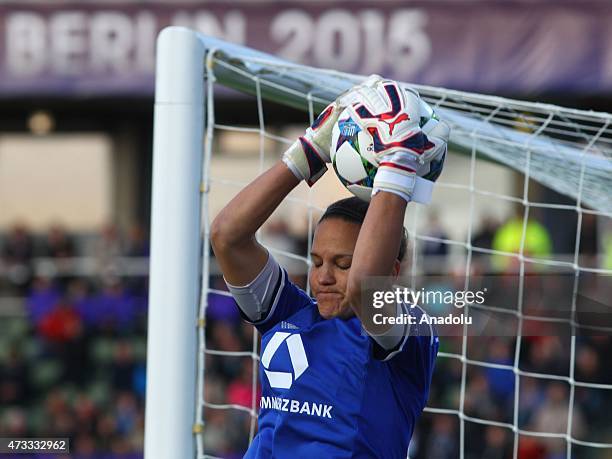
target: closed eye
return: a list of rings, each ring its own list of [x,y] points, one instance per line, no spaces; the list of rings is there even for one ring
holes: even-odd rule
[[[322,264],[322,259],[317,256],[315,256],[311,254],[311,258],[312,264],[316,267],[320,267]]]
[[[343,258],[336,261],[336,266],[338,266],[338,268],[345,270],[350,268],[351,267],[352,259],[348,258]]]

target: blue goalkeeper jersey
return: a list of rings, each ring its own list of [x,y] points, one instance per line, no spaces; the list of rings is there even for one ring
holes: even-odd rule
[[[288,280],[284,269],[271,307],[265,319],[254,323],[262,335],[260,370],[262,393],[259,406],[258,432],[246,454],[245,458],[392,458],[405,459],[414,427],[426,403],[438,347],[438,338],[430,325],[413,325],[396,349],[387,352],[363,332],[359,319],[325,319],[320,316],[315,301]],[[407,308],[412,315],[422,316],[421,308]]]

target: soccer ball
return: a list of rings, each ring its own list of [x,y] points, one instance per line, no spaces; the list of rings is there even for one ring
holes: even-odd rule
[[[332,131],[332,143],[330,153],[333,168],[340,181],[352,194],[365,201],[369,201],[371,197],[373,182],[378,166],[374,156],[373,139],[369,132],[354,121],[347,109],[341,114]]]
[[[333,168],[341,183],[355,196],[365,201],[370,201],[374,178],[378,168],[378,158],[375,151],[375,140],[372,134],[377,135],[376,141],[380,144],[381,138],[385,138],[388,130],[390,135],[396,122],[409,119],[413,125],[408,129],[422,129],[425,133],[429,127],[439,119],[428,104],[418,97],[417,93],[409,90],[399,89],[405,93],[396,95],[403,98],[409,93],[408,97],[414,101],[416,106],[412,106],[412,112],[418,112],[418,116],[407,116],[399,112],[394,114],[392,120],[385,118],[386,112],[380,115],[368,113],[365,117],[359,115],[364,106],[357,102],[346,108],[340,115],[332,130],[332,139],[330,153]],[[439,173],[434,177],[430,172],[435,172],[426,165],[428,170],[418,170],[416,174],[433,182]],[[390,107],[393,111],[394,101],[390,101]],[[438,167],[441,171],[443,158]],[[399,87],[394,85],[390,89]]]

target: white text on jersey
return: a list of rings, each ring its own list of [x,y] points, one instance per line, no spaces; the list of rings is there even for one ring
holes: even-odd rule
[[[279,397],[262,396],[260,402],[260,409],[272,409],[287,412],[330,418],[332,418],[331,413],[333,406],[325,404],[287,399]]]

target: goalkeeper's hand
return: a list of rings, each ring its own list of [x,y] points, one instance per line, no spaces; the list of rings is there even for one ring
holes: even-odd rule
[[[363,82],[342,93],[337,99],[326,107],[307,130],[304,135],[298,138],[283,154],[282,160],[298,179],[306,181],[310,187],[327,171],[326,163],[331,162],[330,154],[332,130],[340,115],[346,107],[355,102],[360,90],[367,87],[372,87],[382,80],[378,75],[372,75]]]
[[[416,171],[416,175],[434,183],[442,172],[447,150],[447,146],[450,134],[450,126],[445,122],[440,120],[434,114],[433,110],[426,102],[421,99],[421,117],[429,120],[420,128],[430,142],[430,148],[426,150],[423,159],[423,163]]]
[[[433,188],[433,183],[440,175],[445,157],[450,130],[447,124],[436,119],[430,107],[421,99],[415,90],[402,90],[395,81],[379,79],[375,84],[357,89],[357,95],[365,110],[359,105],[353,108],[356,117],[361,119],[363,125],[370,133],[374,139],[373,148],[378,164],[378,170],[374,179],[373,194],[379,191],[386,191],[399,195],[407,201],[429,202]],[[429,119],[421,129],[420,124],[422,118]]]
[[[326,172],[327,168],[326,163],[330,161],[329,153],[331,142],[331,135],[332,129],[344,107],[338,101],[334,101],[326,107],[307,130],[304,135],[298,138],[283,154],[282,160],[298,179],[306,181],[310,187]]]

